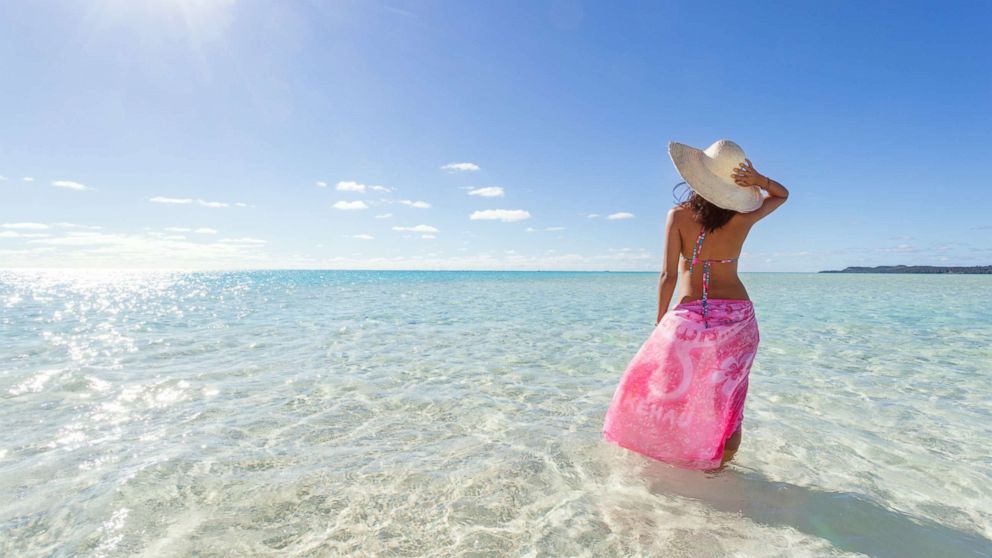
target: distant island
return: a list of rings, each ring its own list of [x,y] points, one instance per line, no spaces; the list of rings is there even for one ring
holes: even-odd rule
[[[992,265],[982,266],[917,266],[897,265],[895,266],[886,266],[864,267],[854,266],[848,267],[842,270],[828,270],[820,271],[820,273],[891,273],[914,274],[992,274]]]

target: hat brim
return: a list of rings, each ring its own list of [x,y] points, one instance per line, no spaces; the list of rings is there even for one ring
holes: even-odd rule
[[[736,184],[730,176],[722,177],[715,174],[707,167],[704,161],[707,156],[702,150],[676,142],[670,142],[668,146],[669,155],[676,169],[691,189],[708,201],[719,207],[743,213],[755,211],[762,205],[764,199],[758,187],[743,187]]]

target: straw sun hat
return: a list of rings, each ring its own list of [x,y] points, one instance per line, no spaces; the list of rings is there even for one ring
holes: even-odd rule
[[[691,189],[708,201],[719,207],[743,213],[754,211],[762,205],[763,197],[758,187],[744,187],[737,185],[732,177],[733,170],[745,161],[745,154],[739,145],[729,140],[719,140],[703,150],[676,142],[670,142],[668,148],[669,154],[676,168]]]

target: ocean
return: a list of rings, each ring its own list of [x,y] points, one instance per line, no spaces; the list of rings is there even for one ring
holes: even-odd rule
[[[650,460],[601,441],[603,415],[625,366],[654,326],[657,275],[631,273],[273,271],[215,273],[0,271],[0,556],[652,556],[685,557],[843,556],[924,557],[992,556],[992,276],[742,274],[755,305],[762,340],[751,374],[741,449],[727,468],[714,472],[683,471]]]

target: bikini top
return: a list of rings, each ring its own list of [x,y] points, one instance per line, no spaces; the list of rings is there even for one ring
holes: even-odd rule
[[[703,266],[703,290],[702,303],[704,328],[708,328],[708,323],[706,318],[707,314],[708,295],[710,268],[710,263],[731,263],[736,262],[739,258],[725,259],[699,259],[699,255],[706,232],[705,225],[700,230],[694,247],[689,270],[690,274],[693,272],[695,264],[701,262]]]

